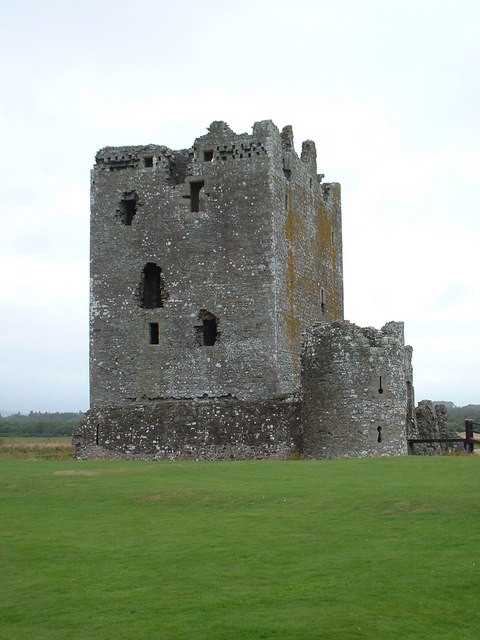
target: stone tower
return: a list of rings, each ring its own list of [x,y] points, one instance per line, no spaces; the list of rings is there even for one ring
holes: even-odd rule
[[[198,433],[206,429],[202,442],[209,448],[254,447],[264,440],[274,449],[280,436],[281,447],[291,447],[298,424],[298,404],[291,400],[300,391],[300,335],[315,322],[343,319],[343,296],[340,185],[323,183],[317,173],[315,143],[303,142],[301,158],[296,155],[290,126],[280,132],[271,121],[255,123],[252,134],[236,134],[223,122],[213,122],[207,134],[197,139],[190,150],[175,151],[156,145],[108,148],[98,151],[91,181],[91,272],[90,377],[91,411],[83,430],[84,441],[124,451],[177,454],[186,447],[199,448]],[[165,434],[174,423],[176,438]]]
[[[407,454],[407,426],[414,418],[414,408],[413,375],[411,361],[412,349],[404,344],[404,327],[402,322],[389,322],[380,331],[370,327],[362,328],[346,321],[318,324],[305,336],[302,354],[302,406],[303,452],[307,457],[324,458],[376,456]]]
[[[300,158],[294,148],[291,126],[280,132],[271,121],[255,122],[252,134],[236,134],[223,122],[212,122],[206,135],[196,139],[191,149],[174,151],[162,146],[107,147],[98,152],[91,180],[91,271],[90,378],[91,408],[75,436],[78,456],[112,455],[160,459],[288,456],[303,451],[305,427],[302,423],[302,385],[312,393],[317,380],[301,374],[302,333],[308,335],[314,325],[343,326],[343,290],[340,185],[322,183],[323,174],[317,175],[315,143],[304,141]],[[308,415],[309,455],[317,457],[315,414],[322,409],[314,402]],[[337,369],[342,379],[331,385],[338,396],[349,375]],[[310,371],[308,357],[304,360],[304,370]]]
[[[343,318],[342,251],[339,184],[322,184],[317,172],[314,142],[304,142],[301,159],[294,152],[291,128],[280,133],[271,121],[255,123],[252,135],[234,133],[224,122],[213,122],[208,134],[197,139],[192,149],[177,152],[160,146],[105,148],[98,153],[92,174],[91,263],[91,405],[127,405],[164,398],[234,397],[240,399],[264,399],[299,391],[300,334],[315,321]]]

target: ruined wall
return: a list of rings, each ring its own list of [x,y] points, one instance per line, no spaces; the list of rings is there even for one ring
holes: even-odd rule
[[[407,454],[406,424],[409,407],[408,392],[413,394],[411,382],[411,350],[404,347],[403,323],[389,322],[379,331],[373,328],[361,328],[348,322],[334,322],[317,325],[311,333],[305,336],[302,358],[302,383],[303,387],[302,420],[305,456],[315,458],[353,457]]]
[[[211,400],[162,400],[129,407],[107,406],[93,408],[88,412],[85,420],[74,436],[77,457],[82,458],[121,456],[131,458],[163,460],[190,459],[200,460],[261,459],[273,457],[288,458],[296,455],[301,447],[300,425],[299,420],[300,406],[297,398],[287,397],[282,399],[259,401],[241,401],[230,398]]]
[[[429,400],[421,400],[415,411],[415,422],[408,430],[408,437],[414,439],[436,439],[458,437],[455,433],[450,431],[447,427],[446,423],[448,415],[445,405],[441,404],[435,404]],[[464,448],[463,443],[415,443],[410,446],[410,453],[418,455],[437,455],[449,450],[453,450],[463,452]]]

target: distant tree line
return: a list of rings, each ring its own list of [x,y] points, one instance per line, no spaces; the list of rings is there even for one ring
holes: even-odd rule
[[[76,413],[72,412],[58,412],[54,413],[44,412],[36,412],[30,411],[29,414],[16,413],[5,417],[0,416],[0,436],[34,437],[38,436],[47,437],[71,436],[83,418],[84,414],[80,411]]]
[[[471,420],[480,424],[480,405],[475,404],[471,404],[460,407],[458,407],[449,402],[437,403],[446,405],[448,415],[447,422],[447,427],[455,432],[464,431],[465,427],[465,420]]]

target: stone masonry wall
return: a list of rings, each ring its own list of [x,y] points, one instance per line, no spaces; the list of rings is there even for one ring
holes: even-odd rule
[[[448,415],[445,405],[441,404],[435,404],[429,400],[421,400],[415,411],[415,422],[408,430],[408,437],[414,439],[445,439],[457,437],[457,434],[449,430],[446,424]],[[444,443],[436,442],[434,443],[415,443],[410,446],[410,453],[418,455],[438,455],[450,450],[463,452],[464,448],[462,443]]]
[[[212,123],[209,134],[197,140],[192,150],[174,151],[158,146],[106,148],[98,152],[92,174],[91,233],[91,313],[90,384],[92,405],[121,405],[164,398],[215,397],[230,394],[240,398],[258,398],[275,396],[277,384],[276,358],[271,343],[274,327],[272,228],[272,201],[269,183],[268,134],[259,126],[252,135],[234,133],[223,123]],[[147,268],[160,270],[157,299],[143,304],[142,293]],[[209,318],[216,319],[216,342],[206,347],[202,341],[203,324]],[[152,340],[152,325],[156,334]]]
[[[264,401],[240,401],[229,398],[214,400],[162,400],[142,405],[126,407],[105,406],[92,408],[87,414],[82,426],[74,434],[77,458],[108,457],[119,457],[161,460],[188,459],[218,460],[242,459],[287,458],[297,455],[301,447],[300,425],[299,421],[300,405],[297,398],[287,397]]]
[[[406,423],[409,405],[407,395],[408,376],[411,371],[411,350],[404,346],[403,323],[390,322],[378,331],[372,328],[361,328],[348,322],[334,322],[317,325],[312,332],[305,337],[302,359],[302,421],[305,456],[315,458],[356,457],[407,454]]]
[[[281,375],[279,391],[287,392],[291,389],[298,390],[300,385],[300,363],[301,335],[317,322],[343,319],[343,278],[340,185],[336,183],[322,184],[323,174],[317,174],[317,156],[314,141],[303,141],[301,156],[295,152],[292,127],[286,126],[274,140],[276,147],[272,156],[272,182],[274,206],[274,219],[273,226],[276,261],[274,280],[276,307],[276,351]]]
[[[212,122],[206,134],[196,139],[191,149],[175,151],[160,145],[104,148],[97,153],[91,180],[90,410],[74,437],[78,457],[114,456],[148,459],[218,459],[288,457],[304,454],[311,458],[406,454],[406,424],[415,425],[410,347],[404,347],[402,323],[389,323],[379,331],[343,322],[343,280],[340,184],[322,182],[324,174],[317,174],[317,156],[314,142],[304,141],[300,157],[295,151],[291,126],[280,132],[270,120],[255,123],[251,134],[233,132],[225,122]]]
[[[91,181],[91,271],[90,386],[92,406],[137,404],[162,399],[231,396],[242,400],[271,398],[300,391],[300,334],[315,322],[343,317],[340,197],[339,185],[323,185],[316,173],[315,144],[306,141],[300,158],[293,148],[293,135],[288,127],[281,135],[271,120],[254,124],[252,134],[236,134],[223,122],[212,123],[207,134],[196,139],[192,149],[176,151],[157,145],[103,148],[97,154]],[[204,330],[208,323],[215,326],[215,338],[205,342]],[[150,275],[156,279],[146,304],[145,295]]]

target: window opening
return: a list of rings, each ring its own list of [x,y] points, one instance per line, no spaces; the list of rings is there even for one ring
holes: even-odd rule
[[[144,166],[147,168],[152,168],[153,166],[153,156],[147,156],[145,157],[144,158]]]
[[[206,319],[203,322],[203,342],[204,346],[212,346],[215,344],[217,337],[217,327],[216,318]]]
[[[213,150],[205,150],[203,153],[203,157],[204,161],[209,162],[211,162],[213,159]]]
[[[216,317],[211,313],[205,310],[201,310],[198,315],[199,323],[194,326],[197,332],[197,343],[201,346],[213,346],[216,342],[220,334],[218,330],[218,322]]]
[[[377,438],[377,443],[381,443],[382,441],[382,427],[380,426],[378,427],[377,428],[378,435]]]
[[[143,270],[142,279],[142,294],[141,296],[143,308],[150,308],[148,309],[163,307],[163,282],[162,271],[160,267],[153,263],[147,263]]]
[[[204,186],[204,181],[199,181],[197,182],[190,182],[190,194],[191,212],[200,212],[200,192]]]
[[[158,322],[154,322],[156,323],[149,323],[150,343],[151,344],[158,345],[159,343],[159,326]]]
[[[322,313],[325,313],[325,291],[323,287],[322,287],[320,291],[321,299],[321,309]]]
[[[135,215],[137,211],[137,195],[135,191],[130,191],[132,192],[125,193],[119,205],[119,216],[122,223],[128,226],[130,226]]]
[[[384,390],[382,386],[382,376],[380,376],[379,379],[379,385],[378,392],[379,394],[383,394]]]

